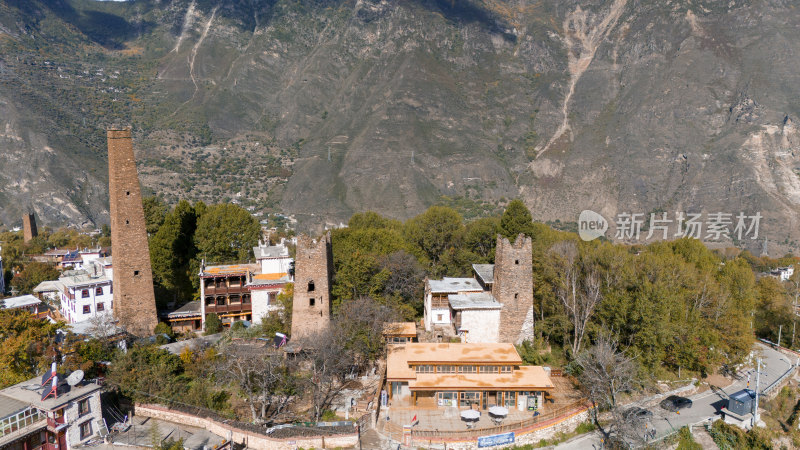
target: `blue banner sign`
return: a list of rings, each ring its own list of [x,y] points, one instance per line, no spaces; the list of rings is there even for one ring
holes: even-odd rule
[[[515,443],[515,437],[514,432],[507,433],[489,436],[481,437],[478,438],[478,448],[491,447],[501,445]]]

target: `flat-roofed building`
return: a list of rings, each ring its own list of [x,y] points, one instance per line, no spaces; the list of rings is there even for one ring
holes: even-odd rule
[[[292,269],[293,260],[290,256],[288,247],[285,244],[285,240],[281,238],[281,242],[276,245],[271,246],[266,243],[259,241],[259,245],[253,248],[255,258],[260,267],[260,274],[278,274],[289,275]]]
[[[468,343],[494,343],[499,342],[500,316],[503,305],[498,302],[490,292],[472,292],[459,294],[449,294],[448,299],[453,317],[453,324],[462,341]]]
[[[51,393],[53,384],[49,371],[44,378],[37,377],[9,387],[0,391],[0,448],[27,450],[68,450],[108,431],[103,420],[100,397],[102,387],[92,382],[81,381],[71,387],[62,375],[57,376],[55,386],[55,393]]]
[[[279,313],[283,311],[283,306],[278,300],[278,296],[283,290],[286,284],[292,281],[288,273],[262,273],[253,275],[247,286],[251,294],[252,300],[252,319],[254,324],[259,324],[270,315]]]
[[[113,314],[113,277],[106,271],[106,262],[110,270],[110,257],[102,260],[94,260],[90,262],[81,270],[64,271],[58,281],[62,287],[60,295],[60,312],[66,319],[68,323],[79,323],[100,315]]]
[[[13,297],[2,299],[0,299],[0,309],[9,310],[22,310],[27,311],[34,315],[39,316],[40,312],[41,300],[32,295],[24,295],[22,296]],[[44,312],[46,313],[46,308]]]
[[[202,266],[200,271],[201,303],[201,318],[204,330],[207,315],[213,313],[217,314],[225,326],[229,326],[239,320],[252,321],[252,311],[251,294],[247,286],[254,273],[258,273],[260,267],[255,264],[234,264],[228,265]]]
[[[63,289],[63,286],[60,281],[56,280],[48,280],[42,282],[33,289],[35,295],[42,300],[47,300],[56,302],[60,300],[60,294]]]
[[[416,322],[392,322],[385,324],[383,334],[386,339],[388,344],[403,344],[413,342],[417,339]]]
[[[483,292],[483,287],[473,278],[457,278],[445,277],[441,280],[432,280],[426,279],[425,284],[424,311],[424,322],[426,331],[432,331],[436,326],[445,327],[452,327],[452,316],[448,297],[452,294],[459,294],[475,292]]]
[[[525,366],[512,343],[489,343],[481,344],[459,343],[409,343],[389,346],[387,361],[387,381],[391,400],[401,405],[426,407],[449,406],[484,409],[497,405],[520,410],[537,410],[543,401],[544,392],[554,390],[554,385],[546,371],[540,366]]]

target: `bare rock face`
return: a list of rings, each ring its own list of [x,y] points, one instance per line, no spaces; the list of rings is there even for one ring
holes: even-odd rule
[[[537,219],[575,221],[581,209],[592,209],[610,217],[623,211],[763,212],[762,232],[788,249],[796,247],[798,143],[792,119],[800,115],[797,102],[800,9],[786,1],[768,0],[753,6],[744,0],[687,2],[474,0],[397,2],[373,0],[315,2],[249,1],[98,2],[70,0],[58,3],[30,1],[0,10],[0,128],[0,162],[11,169],[0,174],[0,199],[20,210],[31,205],[44,223],[107,222],[102,126],[115,120],[134,123],[143,187],[173,200],[182,197],[216,202],[234,199],[256,210],[294,212],[306,227],[343,220],[356,211],[371,209],[396,218],[408,218],[447,196],[490,205],[502,198],[523,197]],[[0,220],[11,226],[22,215],[12,206],[0,210]]]

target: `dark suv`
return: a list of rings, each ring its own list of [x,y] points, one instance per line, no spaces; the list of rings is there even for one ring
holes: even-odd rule
[[[678,396],[672,395],[660,402],[660,406],[664,409],[669,411],[676,412],[680,410],[692,407],[692,400],[687,398]]]

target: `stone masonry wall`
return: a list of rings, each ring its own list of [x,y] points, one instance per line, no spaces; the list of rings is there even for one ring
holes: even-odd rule
[[[127,331],[138,336],[150,336],[157,322],[152,273],[139,180],[135,162],[130,129],[107,130],[108,146],[110,215],[113,264],[113,313]]]
[[[329,326],[331,311],[331,301],[330,288],[333,264],[330,231],[324,237],[316,241],[306,236],[300,236],[297,241],[297,246],[295,264],[295,276],[291,334],[292,340],[299,341],[307,338],[319,331],[325,330]]]
[[[352,448],[358,445],[358,433],[344,435],[301,437],[286,439],[274,439],[262,434],[236,428],[230,424],[221,423],[209,418],[200,417],[169,409],[159,405],[137,404],[135,410],[136,414],[143,416],[171,422],[193,427],[202,428],[218,436],[226,438],[230,435],[233,442],[247,446],[247,448],[269,450],[294,450],[298,448],[315,448],[319,449]]]
[[[26,243],[33,239],[34,237],[38,236],[38,231],[36,223],[34,214],[31,213],[23,215],[23,232],[24,242]]]
[[[524,340],[533,338],[533,290],[532,267],[532,238],[520,234],[512,245],[508,239],[498,236],[496,250],[492,294],[503,307],[501,311],[499,341],[502,342],[518,344]]]

